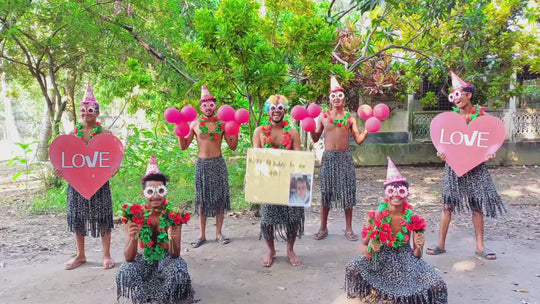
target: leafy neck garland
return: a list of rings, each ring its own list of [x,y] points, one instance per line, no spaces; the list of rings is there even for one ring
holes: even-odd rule
[[[291,131],[291,127],[287,121],[283,121],[282,123],[283,127],[282,136],[282,140],[278,148],[272,144],[272,137],[270,136],[272,127],[271,123],[271,119],[269,117],[270,125],[262,126],[263,140],[265,149],[266,148],[283,149],[287,150],[291,148],[291,142],[290,138],[292,137]]]
[[[94,137],[96,135],[102,133],[102,127],[100,122],[96,122],[92,130],[92,134],[90,135],[90,139]],[[76,130],[75,128],[76,135],[82,139],[84,139],[84,133],[82,130],[84,126],[82,122],[80,122],[76,124]]]
[[[368,219],[369,225],[362,230],[362,238],[370,238],[374,240],[379,240],[381,243],[394,248],[400,247],[408,243],[410,237],[409,232],[413,231],[424,232],[425,225],[425,220],[421,218],[413,212],[413,207],[405,201],[403,204],[403,214],[400,221],[401,229],[396,235],[393,234],[390,223],[391,219],[388,203],[386,199],[385,202],[381,203],[378,208],[378,213],[373,211],[368,213]]]
[[[209,118],[207,117],[203,116],[199,118],[199,127],[200,131],[204,134],[208,134],[210,135],[210,139],[214,139],[217,135],[222,133],[223,131],[221,127],[221,122],[216,115]],[[213,122],[215,125],[215,129],[213,132],[209,132],[207,127],[206,124],[208,122]]]
[[[474,119],[484,115],[485,113],[485,107],[481,106],[477,104],[473,106],[472,114],[468,117],[467,118],[467,124],[469,124]],[[455,107],[453,107],[453,111],[458,114],[459,114],[459,108]]]
[[[347,110],[344,115],[341,119],[334,119],[333,120],[330,109],[325,113],[324,114],[324,118],[328,118],[336,127],[343,127],[347,126],[348,120],[349,116],[350,118],[350,114]]]
[[[169,247],[169,237],[167,232],[169,227],[186,223],[190,220],[190,213],[177,212],[173,211],[167,200],[165,200],[161,209],[158,234],[155,239],[155,243],[153,239],[153,232],[150,225],[152,224],[150,217],[152,213],[152,208],[148,208],[143,200],[139,205],[135,204],[131,205],[126,204],[122,207],[124,215],[122,221],[125,223],[132,221],[142,227],[139,234],[140,240],[140,247],[144,249],[144,255],[145,259],[149,264],[153,264],[153,262],[163,259],[166,251]]]

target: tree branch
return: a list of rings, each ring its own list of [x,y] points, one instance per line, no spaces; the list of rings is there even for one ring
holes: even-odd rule
[[[396,45],[390,45],[384,48],[385,49],[380,50],[372,55],[365,57],[361,57],[351,64],[348,70],[353,71],[357,69],[360,64],[373,58],[378,56],[386,51],[390,49],[401,49],[412,52],[416,53],[426,58],[430,59],[431,58],[422,51],[414,49],[409,47]]]

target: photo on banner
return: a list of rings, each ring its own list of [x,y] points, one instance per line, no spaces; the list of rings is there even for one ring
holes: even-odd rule
[[[314,153],[310,151],[298,151],[274,149],[256,148],[250,148],[247,153],[245,185],[245,200],[250,203],[308,207],[311,203],[311,193],[315,159]],[[302,197],[299,200],[296,196]]]
[[[313,175],[311,175],[300,173],[291,173],[290,177],[289,198],[289,206],[296,207],[307,207],[311,206],[312,189],[312,185]]]

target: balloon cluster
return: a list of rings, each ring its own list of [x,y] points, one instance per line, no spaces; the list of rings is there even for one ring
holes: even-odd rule
[[[379,131],[381,127],[381,121],[387,118],[390,112],[390,108],[384,103],[381,103],[376,105],[373,109],[369,105],[365,104],[359,107],[357,112],[358,116],[362,119],[366,119],[365,126],[366,130],[370,133],[375,133]]]
[[[241,124],[245,124],[249,122],[250,116],[249,111],[242,108],[235,111],[233,107],[229,105],[223,105],[218,109],[217,114],[218,118],[223,122],[225,126],[223,127],[225,134],[230,135],[237,135],[239,132]]]
[[[164,117],[167,122],[175,124],[174,131],[176,135],[180,137],[184,137],[189,134],[190,130],[189,123],[197,118],[197,111],[193,106],[189,105],[184,107],[180,111],[173,107],[166,109],[164,113]]]
[[[303,130],[307,132],[311,132],[315,130],[316,124],[315,119],[321,114],[321,109],[319,105],[315,103],[311,103],[307,108],[299,105],[293,107],[291,111],[291,116],[296,120],[301,122],[301,126]]]

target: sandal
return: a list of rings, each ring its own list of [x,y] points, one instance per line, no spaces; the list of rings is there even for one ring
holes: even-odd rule
[[[216,240],[216,241],[223,245],[230,243],[230,239],[227,237],[223,235],[222,235],[217,239]]]
[[[207,239],[203,240],[199,238],[194,241],[190,243],[193,248],[197,248],[204,244],[205,242],[206,244],[206,240]]]
[[[351,232],[345,232],[344,235],[347,240],[352,241],[357,241],[359,239],[358,236],[353,233],[353,231],[349,231]]]
[[[484,248],[484,250],[480,252],[476,251],[475,253],[477,256],[486,260],[496,260],[496,254],[492,251],[486,248]]]
[[[328,230],[320,230],[315,234],[314,234],[313,238],[316,240],[321,240],[327,237],[328,235]]]
[[[426,254],[431,255],[438,255],[446,252],[446,250],[444,249],[442,249],[437,246],[431,246],[433,247],[426,248]]]

